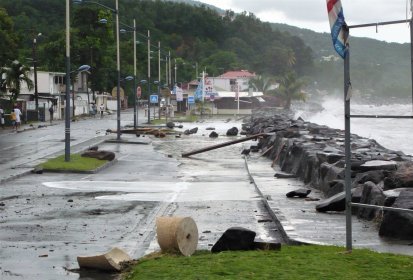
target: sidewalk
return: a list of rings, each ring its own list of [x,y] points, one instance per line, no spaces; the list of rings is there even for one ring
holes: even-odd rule
[[[345,213],[320,213],[315,210],[315,206],[320,201],[314,201],[296,198],[287,198],[286,193],[297,189],[306,187],[303,182],[296,179],[283,179],[274,177],[275,172],[280,172],[279,167],[271,168],[271,161],[260,156],[260,154],[252,154],[250,158],[246,159],[246,164],[250,174],[251,178],[259,192],[261,193],[266,206],[274,220],[279,220],[285,232],[286,237],[293,242],[345,246],[346,238]],[[410,255],[413,255],[412,247],[408,245],[411,241],[402,241],[390,240],[382,238],[378,235],[378,230],[373,222],[359,219],[353,215],[352,222],[353,247],[358,248],[366,248],[381,252],[385,252]],[[323,194],[319,190],[312,189],[309,197],[322,200],[324,199]]]

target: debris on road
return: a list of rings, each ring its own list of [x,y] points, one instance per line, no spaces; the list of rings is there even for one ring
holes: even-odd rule
[[[156,230],[157,234],[158,242],[163,252],[180,252],[183,256],[188,256],[192,255],[195,251],[197,247],[198,243],[198,231],[197,226],[195,222],[192,218],[188,217],[178,217],[157,217],[156,222]]]
[[[80,269],[87,268],[109,271],[121,271],[122,267],[121,262],[127,262],[132,260],[130,256],[127,253],[120,249],[115,247],[105,254],[92,256],[78,256],[77,259]]]

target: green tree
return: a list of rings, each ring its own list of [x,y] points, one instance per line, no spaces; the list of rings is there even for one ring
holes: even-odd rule
[[[30,68],[22,64],[18,60],[14,60],[9,67],[5,67],[1,68],[0,75],[1,77],[5,77],[3,78],[1,87],[2,91],[8,90],[11,94],[10,99],[12,105],[14,105],[20,93],[21,89],[22,83],[26,84],[29,90],[32,90],[34,86],[32,81],[29,77]]]
[[[0,67],[1,67],[7,64],[9,60],[16,59],[17,57],[15,53],[17,46],[17,38],[14,32],[13,23],[12,19],[8,15],[6,10],[0,7],[0,63]]]
[[[302,79],[298,79],[295,72],[291,71],[290,71],[279,80],[280,85],[279,86],[278,93],[285,101],[284,109],[290,109],[292,100],[301,100],[305,101],[306,95],[302,92],[302,88],[305,86],[306,82]]]
[[[228,70],[230,70],[239,69],[241,66],[238,59],[236,54],[232,52],[228,51],[217,51],[217,52],[213,54],[206,59],[202,61],[203,66],[204,65],[208,65],[207,70],[208,74],[213,76],[217,76]]]

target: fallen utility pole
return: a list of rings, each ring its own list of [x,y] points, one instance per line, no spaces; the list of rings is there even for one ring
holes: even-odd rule
[[[258,138],[259,137],[266,136],[269,134],[265,133],[262,133],[258,134],[250,136],[235,140],[211,146],[196,150],[187,153],[183,153],[182,156],[183,157],[188,157],[195,154],[201,153],[212,150],[235,144]]]

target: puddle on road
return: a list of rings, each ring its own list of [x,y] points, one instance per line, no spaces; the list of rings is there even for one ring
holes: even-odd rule
[[[123,192],[124,194],[109,195],[96,197],[96,199],[131,201],[151,201],[174,202],[207,201],[213,200],[226,201],[230,200],[234,201],[247,200],[258,200],[259,198],[253,186],[248,182],[241,181],[233,182],[179,182],[175,183],[165,182],[143,181],[135,182],[104,181],[67,181],[63,182],[43,182],[46,187],[72,190],[88,192],[104,191],[111,192]]]

